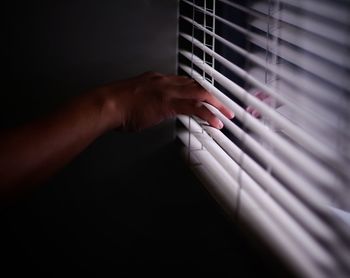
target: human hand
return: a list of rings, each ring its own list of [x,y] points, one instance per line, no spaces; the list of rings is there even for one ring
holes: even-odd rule
[[[274,98],[262,91],[259,90],[255,92],[254,91],[253,95],[260,100],[270,106],[272,106],[277,105],[277,104]],[[246,111],[256,118],[260,118],[261,116],[261,115],[260,111],[255,108],[254,106],[250,105],[246,107]]]
[[[165,75],[153,72],[148,72],[133,78],[107,85],[101,88],[102,92],[107,95],[109,111],[110,124],[111,128],[119,128],[130,131],[138,131],[155,125],[166,119],[171,118],[179,114],[194,115],[206,121],[211,125],[219,129],[223,127],[222,122],[206,107],[202,104],[205,102],[215,107],[228,118],[233,118],[234,114],[217,99],[192,79],[184,76],[170,75]]]

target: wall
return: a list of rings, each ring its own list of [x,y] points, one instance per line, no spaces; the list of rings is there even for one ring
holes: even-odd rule
[[[1,209],[2,229],[2,251],[6,258],[1,265],[15,276],[22,272],[43,277],[92,275],[97,277],[116,276],[130,276],[139,273],[165,277],[187,274],[202,275],[206,274],[225,275],[242,272],[245,276],[266,269],[257,258],[252,257],[251,249],[241,238],[239,233],[233,229],[181,160],[174,140],[174,121],[168,121],[154,128],[138,134],[111,132],[100,138],[49,182],[13,206]],[[167,73],[175,72],[176,50],[177,0],[82,1],[20,1],[16,0],[3,7],[2,28],[7,44],[2,45],[2,56],[6,70],[0,110],[2,127],[14,126],[44,114],[72,96],[86,89],[112,80],[126,78],[150,69]]]
[[[149,70],[171,73],[175,73],[176,49],[176,20],[177,1],[110,1],[17,1],[7,5],[8,22],[7,79],[9,91],[3,94],[1,116],[3,126],[14,126],[46,113],[71,97],[91,87],[111,81],[130,77]],[[73,184],[77,191],[87,187],[78,185],[99,183],[103,180],[117,183],[121,174],[132,175],[135,161],[156,152],[170,143],[174,137],[174,121],[167,121],[159,126],[139,134],[111,132],[100,138],[60,174],[60,178],[65,177],[64,183]],[[101,185],[99,189],[108,192],[109,188]],[[62,195],[67,194],[63,189]]]

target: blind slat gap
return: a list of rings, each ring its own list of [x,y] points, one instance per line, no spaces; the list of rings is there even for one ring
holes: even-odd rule
[[[341,46],[348,46],[349,42],[346,37],[335,35],[332,34],[330,38],[328,35],[330,34],[324,32],[324,29],[322,29],[316,24],[310,26],[308,25],[300,25],[300,22],[296,19],[288,17],[284,17],[281,23],[287,26],[293,26],[298,28],[303,31],[305,31],[318,36],[324,39],[329,40]],[[220,2],[227,4],[227,5],[243,12],[249,15],[259,19],[267,21],[269,20],[269,16],[259,11],[254,9],[250,9],[238,4],[224,0],[217,0]],[[346,24],[347,27],[350,24]],[[328,25],[327,28],[328,30]]]
[[[285,164],[285,162],[264,148],[249,135],[250,134],[244,133],[244,144],[256,155],[267,164],[270,164],[273,169],[273,173],[279,177],[286,185],[289,185],[290,190],[298,193],[299,198],[301,197],[307,204],[315,209],[320,213],[328,212],[329,208],[326,204],[329,204],[329,195],[322,195],[318,188],[311,186],[310,181],[306,180],[299,172],[296,172]],[[202,79],[198,73],[193,72],[193,78],[207,90],[214,94],[219,99],[225,103],[229,108],[233,110],[237,118],[245,120],[245,124],[254,127],[259,121],[249,115],[239,106],[207,81]],[[224,117],[220,117],[229,131],[233,132],[238,139],[243,137],[242,135],[243,131],[230,121]],[[339,234],[343,241],[343,246],[348,246],[349,240],[348,228],[341,226],[334,226],[333,229],[335,229]],[[305,217],[313,225],[318,226],[307,217],[307,210],[304,210]],[[180,64],[180,67],[186,72],[188,72],[188,67]],[[343,255],[341,259],[345,259]]]
[[[278,254],[283,257],[293,270],[303,276],[306,274],[306,277],[325,277],[321,269],[313,262],[312,258],[308,258],[296,245],[292,243],[275,223],[271,217],[262,209],[257,204],[245,190],[241,190],[240,196],[243,207],[240,211],[242,218],[246,221],[251,221],[251,227],[258,226],[260,235],[269,242],[271,247]],[[200,172],[200,175],[206,184],[211,184],[210,190],[219,202],[225,206],[230,206],[229,211],[234,210],[234,200],[236,199],[239,186],[236,180],[231,177],[214,158],[209,152],[202,150],[193,153],[191,157],[194,161],[203,161],[201,165],[194,167],[195,172]],[[178,136],[185,145],[188,141],[186,136],[190,136],[184,132],[179,132]],[[219,188],[214,185],[218,183],[222,184]],[[192,133],[189,135],[195,137]],[[196,141],[193,137],[192,141]]]
[[[338,91],[335,87],[327,85],[327,83],[320,82],[316,83],[307,76],[302,75],[298,72],[282,65],[271,65],[267,68],[266,65],[265,60],[232,43],[218,35],[208,30],[205,30],[206,33],[215,37],[219,41],[249,61],[257,65],[284,80],[295,87],[296,90],[302,91],[317,99],[319,98],[321,102],[329,103],[333,106],[335,106],[342,111],[346,112],[348,108],[345,102],[337,102],[333,92]],[[204,30],[201,25],[185,16],[179,16],[188,22],[193,25],[200,30]]]
[[[291,201],[292,196],[286,192],[287,198],[280,199],[279,205],[271,198],[281,185],[276,185],[271,192],[272,185],[267,184],[270,182],[274,182],[273,178],[269,177],[268,173],[261,168],[251,160],[243,166],[244,171],[240,173],[242,165],[238,165],[239,161],[246,161],[240,159],[240,151],[238,147],[234,148],[232,142],[219,131],[208,126],[203,126],[204,130],[208,133],[198,132],[192,133],[200,143],[204,145],[205,150],[209,151],[211,154],[236,181],[241,174],[241,180],[244,185],[244,189],[258,202],[260,206],[264,209],[273,217],[282,228],[301,249],[305,248],[305,252],[312,256],[312,252],[316,252],[318,262],[329,267],[334,267],[334,263],[327,251],[329,248],[323,246],[314,239],[321,237],[309,234],[310,230],[303,227],[293,220],[288,213],[296,211],[296,207],[287,209],[287,211],[283,208],[283,204],[291,204],[299,201],[295,200]],[[333,256],[338,254],[334,250],[342,248],[342,244],[336,242],[336,240],[330,229],[325,224],[313,226],[308,223],[307,228],[311,228],[312,232],[318,234],[328,234],[327,240],[331,240],[333,244],[332,248]],[[188,125],[186,117],[180,117],[181,122],[188,128]],[[200,130],[201,128],[198,123],[194,121],[191,126],[196,126],[195,129]],[[267,193],[259,185],[263,183],[268,187]],[[218,138],[222,139],[219,144],[223,149],[220,148],[213,140],[218,142]],[[222,140],[226,141],[230,147],[225,148]],[[231,160],[233,153],[235,148],[237,152],[233,156],[236,160]],[[251,173],[255,174],[256,182],[251,177]],[[305,207],[301,207],[304,211],[309,209]],[[300,213],[298,219],[302,218]]]
[[[178,136],[184,147],[190,166],[212,195],[234,220],[245,221],[299,277],[348,277],[350,272],[350,207],[347,201],[350,195],[350,149],[348,145],[350,137],[350,80],[349,76],[350,62],[349,50],[350,44],[350,4],[342,0],[333,1],[327,0],[260,0],[254,1],[200,0],[182,0],[180,5],[178,69],[192,78],[235,113],[235,120],[229,120],[210,104],[201,103],[224,123],[224,128],[221,132],[197,117],[178,116]]]
[[[350,64],[344,61],[344,56],[334,54],[336,57],[332,59],[332,54],[330,57],[329,53],[338,53],[334,51],[317,52],[318,56],[314,57],[308,55],[304,55],[303,59],[297,59],[301,52],[279,43],[278,54],[275,49],[270,49],[274,54],[279,55],[284,59],[307,70],[313,74],[318,75],[326,80],[330,80],[337,86],[343,83],[345,74],[343,67],[350,68]],[[255,34],[248,29],[244,28],[210,12],[206,11],[202,8],[188,1],[184,1],[204,14],[212,16],[227,26],[243,34],[258,46],[264,48],[265,42],[266,40],[271,41],[273,40],[257,34]],[[323,71],[325,60],[328,62],[326,67],[331,67],[331,71]],[[271,35],[278,38],[280,36],[273,33],[268,33]],[[336,63],[342,67],[339,67],[332,64]],[[314,47],[310,47],[311,51]],[[324,59],[324,61],[320,60],[320,58]],[[344,85],[347,90],[349,88]],[[349,58],[347,62],[350,62]]]
[[[286,23],[289,25],[297,27],[302,30],[315,34],[328,40],[331,40],[341,45],[348,45],[348,42],[346,38],[347,33],[347,29],[349,26],[349,24],[335,24],[332,22],[321,19],[320,18],[307,15],[302,9],[304,0],[303,2],[302,0],[299,6],[300,11],[291,11],[286,4],[278,17],[274,14],[267,16],[278,19],[282,24]],[[267,8],[267,3],[260,1],[252,4],[252,9],[259,12],[259,13],[267,15],[265,11]]]
[[[339,130],[339,126],[336,122],[332,121],[327,117],[321,117],[320,113],[317,113],[317,111],[313,111],[302,106],[297,102],[290,98],[286,97],[283,93],[279,92],[268,86],[252,76],[246,71],[232,63],[225,58],[200,43],[197,39],[193,38],[186,34],[180,33],[179,35],[183,37],[187,40],[192,42],[195,46],[209,54],[213,56],[219,62],[227,68],[236,74],[244,80],[252,85],[273,97],[282,104],[286,105],[295,111],[297,111],[300,116],[311,124],[315,126],[323,127],[325,125],[331,130],[342,133],[345,136],[350,137],[347,133],[348,131],[343,129]],[[323,150],[329,148],[333,148],[332,144],[327,146],[322,146]],[[328,150],[328,151],[333,158],[334,155],[334,151]]]
[[[330,201],[327,195],[323,194],[317,189],[310,185],[310,181],[304,179],[304,177],[291,169],[282,161],[273,155],[253,140],[255,139],[250,140],[249,134],[246,134],[244,143],[248,146],[252,145],[256,146],[255,150],[260,150],[255,153],[267,164],[271,164],[274,170],[274,173],[285,182],[290,185],[290,189],[297,192],[310,203],[316,207],[323,206],[322,204]],[[214,94],[219,99],[225,103],[228,107],[234,111],[236,117],[241,120],[245,119],[245,122],[248,127],[259,132],[259,125],[262,125],[258,120],[251,116],[238,105],[218,90],[207,81],[202,79],[198,73],[194,73],[193,78],[207,90]],[[236,133],[235,125],[229,121],[226,120],[226,118],[222,118],[227,129],[231,130],[238,138],[242,137]],[[185,72],[189,71],[187,67],[180,64],[180,66]],[[262,126],[262,132],[266,132],[265,127]],[[300,166],[303,167],[307,167],[307,164]],[[270,136],[276,135],[274,134]]]
[[[278,34],[272,34],[273,36],[277,36],[279,39],[284,41],[303,50],[328,60],[328,61],[332,62],[341,67],[349,68],[350,66],[344,58],[347,54],[343,47],[341,47],[319,37],[299,31],[294,28],[283,28],[283,32],[279,32]],[[249,22],[249,26],[253,27],[262,32],[267,32],[266,27],[266,22],[259,19],[254,19]]]
[[[305,198],[305,201],[315,205],[316,207],[323,203],[328,203],[329,199],[313,187],[310,185],[310,181],[304,180],[303,176],[297,174],[285,165],[286,164],[264,148],[259,144],[248,134],[244,134],[245,139],[244,144],[256,154],[266,164],[271,164],[274,170],[274,173],[285,182],[290,185],[290,190],[298,192],[299,197]],[[210,86],[208,82],[199,78],[200,75],[194,74],[194,79],[206,89],[212,93],[219,99],[225,102],[228,107],[233,110],[237,118],[242,120],[244,117],[245,111],[226,96],[214,87]],[[236,130],[242,130],[224,118],[221,119],[226,123],[226,128],[234,134],[238,139],[243,137],[243,133]],[[309,219],[311,223],[317,226],[314,222]],[[180,65],[187,72],[187,68]],[[249,117],[246,121],[250,122]]]
[[[282,3],[296,8],[300,8],[308,12],[325,18],[326,19],[341,23],[341,24],[348,25],[350,24],[349,15],[344,5],[336,5],[334,0],[331,5],[327,1],[317,0],[299,1],[301,0],[278,0]]]
[[[327,157],[326,151],[312,140],[306,139],[305,141],[306,135],[299,128],[287,120],[266,104],[258,100],[242,88],[217,71],[209,68],[209,66],[203,65],[198,57],[193,57],[194,64],[203,70],[212,75],[214,79],[218,82],[236,97],[248,105],[252,105],[258,109],[261,113],[266,115],[285,131],[295,142],[304,146],[311,152],[318,157],[322,159],[326,157],[334,161],[334,157]],[[252,117],[248,114],[246,118],[251,117],[252,121],[256,122],[255,131],[267,140],[275,143],[276,148],[283,153],[293,161],[303,165],[308,170],[308,174],[312,175],[314,179],[319,181],[319,183],[326,187],[333,187],[339,184],[338,177],[331,171],[318,161],[303,152],[277,134],[272,132],[266,132],[266,127],[259,121]],[[180,53],[190,60],[190,57],[187,52],[180,50]]]
[[[344,7],[336,6],[332,3],[331,5],[325,1],[319,0],[309,0],[302,2],[302,9],[308,12],[316,14],[325,18],[345,25],[349,24],[349,20],[348,13]],[[263,14],[256,12],[253,10],[245,7],[239,4],[234,3],[227,0],[217,0],[222,3],[232,7],[241,11],[247,14],[254,16],[258,18],[267,18],[267,16]],[[280,0],[281,3],[300,8],[301,2],[300,0]]]

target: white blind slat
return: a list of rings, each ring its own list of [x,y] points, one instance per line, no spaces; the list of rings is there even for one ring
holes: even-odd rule
[[[189,141],[194,142],[195,146],[194,150],[190,158],[190,164],[199,166],[193,167],[195,172],[199,172],[200,179],[204,180],[204,184],[211,186],[207,189],[220,201],[228,205],[227,209],[229,213],[236,209],[228,204],[234,204],[238,195],[238,190],[242,206],[240,209],[240,213],[246,221],[251,221],[254,226],[259,227],[259,234],[269,241],[271,247],[276,249],[276,253],[283,246],[283,251],[280,255],[284,257],[286,262],[296,269],[302,276],[306,273],[312,277],[322,277],[322,271],[315,266],[312,259],[303,252],[282,232],[280,228],[265,211],[260,208],[260,207],[245,190],[239,190],[240,186],[222,167],[220,163],[216,162],[212,155],[207,152],[201,150],[200,142],[194,138],[193,134],[179,132],[178,136],[182,142],[190,148],[194,147],[187,145]],[[222,186],[219,187],[215,186],[219,181]],[[187,159],[187,149],[184,154]],[[188,136],[192,136],[191,140],[188,139]],[[199,160],[201,163],[197,164]]]
[[[278,18],[282,23],[286,23],[299,28],[304,31],[310,32],[312,34],[317,35],[325,39],[330,40],[341,45],[349,45],[349,41],[348,41],[346,36],[347,32],[345,27],[343,32],[339,32],[339,28],[338,30],[337,27],[330,28],[329,25],[325,25],[323,21],[319,21],[313,22],[306,19],[306,25],[303,20],[296,14],[292,14],[288,12],[284,14],[283,18]],[[274,15],[268,16],[264,10],[264,6],[266,11],[267,9],[266,3],[257,2],[251,8],[247,8],[239,4],[234,3],[226,0],[218,0],[216,1],[224,3],[229,6],[239,10],[251,16],[267,21],[271,18],[275,18]],[[348,18],[348,9],[343,10],[347,15],[346,27],[349,23]],[[303,5],[303,3],[308,1],[299,1],[299,7]],[[324,33],[326,28],[331,33]],[[335,31],[336,35],[333,35]],[[325,29],[320,28],[324,27]]]
[[[282,91],[276,92],[276,90],[268,86],[252,76],[246,71],[235,65],[214,51],[210,49],[206,46],[196,39],[184,33],[180,33],[180,35],[197,47],[204,51],[209,55],[212,55],[217,61],[252,85],[268,94],[273,97],[282,104],[288,105],[288,107],[294,110],[297,110],[299,115],[312,124],[317,126],[321,128],[327,127],[328,131],[332,131],[339,130],[338,126],[332,117],[331,118],[332,114],[321,113],[319,108],[315,111],[313,111],[314,105],[309,105],[309,108],[301,106],[299,102],[292,97],[287,98],[286,95],[288,94],[283,94],[283,89],[287,90],[287,88],[283,88]],[[346,134],[349,132],[346,130],[341,130],[342,133]],[[288,95],[293,96],[292,93]]]
[[[347,38],[347,25],[336,25],[318,18],[311,18],[308,16],[304,16],[302,10],[300,13],[292,12],[288,9],[283,9],[278,16],[279,21],[288,23],[301,29],[316,34],[329,40],[332,40],[340,44],[345,45],[348,43]],[[252,9],[260,12],[266,15],[266,11],[268,10],[268,3],[259,1],[252,5]],[[300,8],[303,9],[303,3],[308,1],[300,1]],[[276,19],[276,15],[272,14],[271,17]]]
[[[302,9],[310,13],[314,13],[315,14],[323,17],[330,20],[341,23],[341,24],[348,25],[350,22],[349,18],[349,14],[344,3],[340,5],[340,2],[336,3],[336,1],[330,2],[331,1],[315,0],[302,1],[298,0],[280,0],[280,2],[294,7],[296,8],[300,8],[300,4],[302,4]]]
[[[251,147],[255,150],[256,154],[266,161],[266,164],[272,165],[275,173],[279,175],[281,179],[290,184],[292,189],[298,192],[310,202],[316,205],[322,203],[328,203],[329,199],[319,191],[314,189],[307,180],[303,180],[301,175],[296,173],[290,169],[280,160],[261,146],[248,136],[237,131],[237,127],[229,122],[224,118],[220,119],[226,124],[227,128],[235,134],[237,138],[244,138],[246,146]],[[204,81],[198,73],[193,72],[193,78],[205,88],[212,93],[222,101],[231,109],[233,110],[237,118],[244,120],[254,129],[259,123],[256,119],[246,114],[246,112],[235,103],[205,80]],[[185,72],[190,69],[184,67]],[[264,133],[266,130],[262,129]]]
[[[246,222],[272,249],[298,277],[348,277],[350,273],[350,195],[350,108],[350,2],[343,0],[271,0],[242,1],[222,0],[180,0],[178,69],[192,78],[235,113],[234,120],[228,119],[215,108],[207,103],[201,103],[224,123],[224,131],[216,130],[198,117],[178,116],[178,137],[184,146],[185,158],[206,187],[233,219]]]
[[[346,50],[342,47],[340,47],[326,40],[313,35],[308,34],[300,31],[294,28],[284,28],[282,26],[283,32],[279,32],[272,35],[277,37],[289,43],[313,54],[328,60],[332,62],[341,67],[349,68],[349,65],[344,58],[346,55]],[[249,22],[249,25],[265,33],[268,33],[267,27],[265,22],[259,19],[254,19]]]
[[[210,152],[216,160],[220,162],[224,169],[237,181],[240,176],[240,181],[244,186],[244,190],[255,199],[262,208],[275,219],[279,226],[280,225],[284,232],[289,235],[290,239],[300,246],[307,253],[311,256],[310,251],[317,253],[317,260],[327,265],[332,265],[333,261],[330,256],[318,242],[311,236],[296,222],[291,218],[288,215],[283,208],[282,208],[271,198],[270,194],[268,194],[245,172],[239,171],[238,159],[237,163],[230,158],[226,153],[222,151],[207,134],[200,131],[200,127],[196,122],[192,120],[191,127],[195,130],[199,130],[191,133],[194,135],[193,140],[197,140],[196,145],[203,144],[203,147]],[[187,118],[179,118],[188,129],[190,126]],[[217,130],[213,130],[209,126],[206,130],[210,129],[211,136],[214,132],[216,139],[217,136],[224,137],[219,135]],[[259,171],[262,176],[260,180],[268,176]],[[323,224],[322,230],[327,229]],[[319,224],[317,228],[321,228]]]
[[[300,73],[287,67],[283,65],[272,65],[266,66],[266,61],[258,56],[232,43],[226,39],[204,28],[199,24],[193,20],[185,16],[181,16],[181,18],[192,24],[197,28],[202,31],[214,37],[218,41],[222,43],[251,62],[261,67],[265,70],[285,80],[289,83],[294,85],[296,89],[309,93],[322,99],[323,102],[328,102],[332,103],[340,109],[347,111],[347,103],[340,103],[334,102],[334,93],[330,92],[335,92],[337,88],[330,87],[326,84],[321,82],[316,82],[308,76],[301,75]],[[347,82],[348,78],[341,83]],[[323,94],[319,94],[320,91]]]
[[[286,60],[299,66],[313,73],[319,75],[327,80],[332,80],[334,84],[343,83],[344,79],[344,67],[349,67],[350,58],[344,61],[344,55],[337,55],[338,52],[334,51],[317,51],[318,56],[314,57],[307,55],[303,55],[303,59],[299,59],[300,51],[294,50],[295,49],[283,45],[279,45],[278,49],[269,49],[275,54]],[[225,24],[231,28],[247,36],[252,42],[265,49],[266,44],[266,40],[272,41],[272,40],[261,35],[255,34],[248,29],[244,28],[210,12],[188,1],[184,1],[203,13],[207,15],[215,16],[215,19]],[[326,65],[331,68],[331,71],[322,71],[324,61],[320,60],[320,57],[332,63]],[[270,34],[279,37],[279,33],[285,34],[284,29],[288,30],[291,28],[281,27],[278,28],[283,28],[283,32],[279,32],[277,28],[274,32],[270,32]],[[341,68],[331,65],[334,63],[340,64]],[[308,48],[313,52],[314,46]],[[260,26],[266,26],[266,24],[260,24]],[[263,27],[259,27],[266,32]],[[329,53],[334,53],[333,55],[329,55]],[[302,46],[301,44],[297,44],[298,46]],[[297,35],[300,36],[300,31]]]
[[[263,185],[264,190],[256,188],[257,184],[255,182],[254,190],[251,194],[257,194],[269,192],[280,204],[283,207],[294,215],[304,225],[308,226],[312,233],[318,235],[322,238],[326,238],[331,241],[334,241],[334,235],[329,228],[323,223],[307,208],[303,204],[284,188],[283,188],[279,182],[270,175],[254,161],[246,155],[226,137],[221,132],[209,127],[204,127],[205,131],[214,139],[208,138],[203,140],[199,140],[205,148],[216,157],[227,171],[233,173],[232,176],[237,179],[240,177],[243,183],[245,180],[248,184],[252,184],[252,179],[249,177],[253,177],[258,183]],[[191,120],[191,127],[195,137],[205,136],[200,127],[195,121]],[[185,126],[189,129],[189,120],[185,117],[180,117],[180,119]],[[219,144],[225,152],[213,143],[213,139],[222,144]],[[246,170],[249,175],[244,172],[239,172],[239,166],[238,164]],[[262,202],[261,206],[267,206],[270,204]],[[281,222],[289,220],[281,218]],[[274,210],[270,213],[280,213]],[[219,155],[214,154],[212,152],[219,153]],[[231,158],[235,159],[233,162]]]
[[[323,159],[325,158],[334,161],[334,153],[328,153],[328,149],[326,149],[316,141],[311,138],[308,138],[307,134],[287,120],[282,117],[274,110],[266,104],[258,100],[236,84],[223,75],[204,63],[197,57],[188,52],[181,51],[179,52],[189,59],[192,59],[193,63],[210,75],[236,97],[248,105],[252,105],[258,108],[263,113],[264,113],[283,129],[293,138],[302,145],[305,144],[306,147],[316,155]],[[302,161],[309,165],[307,167],[315,167],[310,172],[318,173],[317,175],[317,179],[324,182],[325,186],[330,185],[334,186],[338,184],[333,173],[331,173],[319,163],[295,148],[290,144],[283,140],[275,139],[279,136],[270,136],[266,133],[263,126],[258,124],[262,129],[262,133],[269,137],[269,140],[277,141],[276,147],[283,149],[282,151],[288,150],[288,157],[294,157],[295,161]]]

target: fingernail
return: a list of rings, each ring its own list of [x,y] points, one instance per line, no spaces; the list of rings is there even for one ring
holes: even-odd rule
[[[229,114],[229,119],[235,118],[234,117],[235,115],[234,114],[231,110]]]
[[[222,121],[218,120],[218,128],[221,129],[222,129],[224,125],[223,125]]]
[[[260,115],[260,113],[256,110],[255,109],[252,113],[252,116],[258,118]]]

